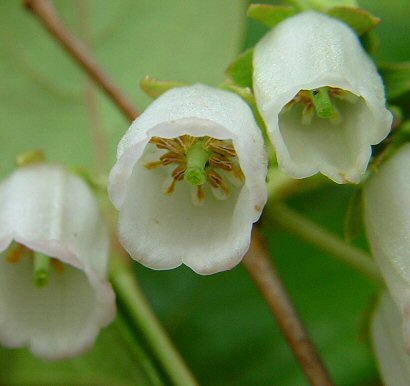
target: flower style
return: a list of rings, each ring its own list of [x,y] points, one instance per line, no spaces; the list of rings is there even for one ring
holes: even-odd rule
[[[335,19],[319,13],[309,11],[286,19],[270,32],[256,45],[254,53],[254,72],[253,85],[258,108],[267,126],[269,135],[276,148],[279,164],[288,175],[297,178],[304,178],[320,172],[338,183],[359,182],[367,166],[371,153],[371,145],[378,143],[384,139],[390,130],[392,119],[391,113],[386,109],[383,85],[374,65],[364,51],[355,33],[345,24]]]
[[[364,189],[365,221],[367,234],[371,249],[393,299],[404,318],[404,325],[408,325],[410,321],[410,241],[409,237],[410,231],[410,144],[406,144],[400,148],[398,152],[382,166],[378,172],[369,180]],[[405,339],[408,352],[410,353],[410,329],[405,328]]]
[[[176,88],[166,92],[150,105],[140,117],[135,120],[119,144],[117,162],[110,173],[109,188],[110,197],[119,212],[119,233],[120,241],[134,259],[153,269],[172,269],[184,263],[200,274],[209,274],[231,268],[239,262],[248,249],[252,224],[259,218],[267,197],[265,182],[267,167],[262,136],[246,103],[234,94],[198,84],[193,86]]]
[[[109,245],[107,229],[100,215],[96,201],[86,184],[78,177],[67,172],[58,166],[41,163],[20,168],[0,184],[0,342],[9,347],[28,346],[34,354],[46,359],[59,359],[76,355],[84,351],[93,344],[100,329],[111,321],[115,315],[114,292],[105,278]]]
[[[388,293],[384,292],[373,315],[371,329],[372,340],[381,375],[386,386],[408,386],[410,383],[410,357],[403,342],[402,325],[402,316]]]

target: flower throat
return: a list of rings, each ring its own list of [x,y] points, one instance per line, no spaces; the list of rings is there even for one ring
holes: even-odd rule
[[[196,205],[202,205],[205,199],[204,186],[208,183],[214,196],[218,199],[222,200],[228,198],[232,192],[226,180],[227,178],[232,185],[241,186],[244,181],[244,176],[239,166],[237,155],[234,146],[230,141],[222,140],[209,137],[195,137],[188,135],[184,135],[170,139],[158,137],[151,137],[150,144],[155,145],[158,149],[168,151],[159,157],[159,161],[149,162],[144,165],[148,170],[163,166],[176,165],[166,183],[164,193],[169,195],[175,191],[176,183],[183,180],[192,187],[192,202]]]

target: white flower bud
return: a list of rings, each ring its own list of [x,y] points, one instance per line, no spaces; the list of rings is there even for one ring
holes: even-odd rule
[[[35,164],[18,169],[0,184],[0,343],[10,347],[19,347],[27,345],[34,354],[46,359],[58,359],[79,354],[89,348],[93,344],[100,329],[111,321],[115,315],[114,293],[106,278],[109,239],[106,227],[99,212],[96,201],[87,185],[78,177],[69,173],[59,166],[44,164]],[[40,282],[36,275],[42,273]]]
[[[279,165],[289,175],[296,178],[304,178],[320,172],[338,183],[359,182],[367,166],[371,153],[371,145],[376,144],[385,138],[390,129],[392,120],[391,114],[386,110],[383,83],[373,63],[364,51],[352,29],[340,21],[319,13],[309,11],[286,19],[270,32],[256,45],[254,53],[254,74],[253,85],[258,108],[267,126],[269,135],[276,148]]]
[[[184,263],[198,273],[209,274],[231,268],[239,262],[248,249],[252,224],[259,218],[267,197],[265,182],[267,167],[262,136],[248,106],[235,94],[198,84],[169,90],[152,103],[133,123],[119,144],[117,162],[110,173],[109,188],[110,197],[119,212],[119,233],[120,241],[134,259],[153,269],[170,269]]]

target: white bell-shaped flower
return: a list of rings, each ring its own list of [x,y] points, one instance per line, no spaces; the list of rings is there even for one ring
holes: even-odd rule
[[[34,354],[46,359],[58,359],[79,354],[89,348],[94,342],[101,328],[111,322],[115,314],[115,296],[106,276],[109,240],[107,229],[99,212],[97,203],[87,185],[78,177],[58,166],[41,163],[19,168],[0,184],[0,343],[10,347],[19,347],[27,345]]]
[[[402,315],[393,301],[386,291],[382,296],[372,318],[371,333],[374,348],[384,386],[406,386],[410,385],[410,357],[406,349],[403,339],[402,328]]]
[[[410,354],[410,143],[406,144],[373,175],[365,186],[364,193],[365,221],[368,239],[374,256],[388,287],[392,297],[403,316],[405,325],[409,327],[404,329],[407,348]]]
[[[192,86],[176,88],[168,91],[155,100],[133,123],[119,144],[117,162],[110,173],[109,188],[110,197],[119,212],[119,233],[120,241],[134,259],[153,269],[167,269],[174,268],[184,263],[200,274],[209,274],[231,268],[239,262],[248,249],[252,224],[259,218],[267,197],[265,182],[267,166],[262,136],[251,111],[244,101],[232,93],[197,84]]]
[[[338,183],[359,182],[367,166],[371,153],[371,145],[376,144],[385,138],[391,128],[392,116],[385,106],[384,88],[375,66],[363,49],[356,35],[351,28],[342,22],[328,16],[310,11],[289,18],[282,22],[265,36],[255,47],[253,63],[254,69],[253,85],[258,108],[267,126],[269,135],[276,148],[279,165],[286,173],[295,178],[304,178],[320,172]]]

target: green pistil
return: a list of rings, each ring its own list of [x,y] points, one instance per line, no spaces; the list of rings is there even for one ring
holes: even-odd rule
[[[48,280],[50,264],[50,258],[42,253],[35,252],[33,258],[34,271],[33,276],[33,280],[36,287],[41,288],[47,284]]]
[[[310,90],[309,93],[310,98],[315,108],[317,116],[321,118],[326,119],[332,118],[335,114],[335,110],[332,104],[332,102],[328,91],[328,87],[321,87],[321,88]]]
[[[210,154],[211,153],[203,148],[203,140],[198,140],[188,151],[186,155],[186,165],[187,167],[184,176],[185,181],[194,186],[203,185],[206,181],[206,176],[205,167],[208,161]]]

